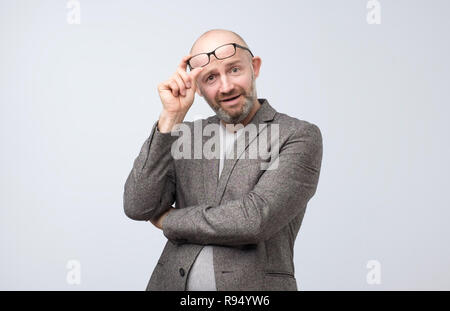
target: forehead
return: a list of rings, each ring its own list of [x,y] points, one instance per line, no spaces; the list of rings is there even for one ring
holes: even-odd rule
[[[222,45],[229,43],[237,43],[243,45],[245,45],[237,36],[232,33],[226,32],[213,32],[199,38],[195,43],[191,51],[191,55],[195,55],[201,53],[205,53],[210,52]]]
[[[210,57],[210,63],[204,67],[204,69],[200,74],[200,76],[205,76],[216,70],[220,68],[225,68],[232,64],[235,65],[238,63],[242,65],[246,66],[246,60],[245,55],[242,54],[246,51],[238,48],[236,50],[236,54],[232,57],[221,60],[217,60],[212,54]]]

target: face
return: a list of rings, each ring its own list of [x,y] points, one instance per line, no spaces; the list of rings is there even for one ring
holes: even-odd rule
[[[200,95],[204,97],[207,102],[215,112],[218,117],[226,123],[235,124],[245,119],[253,107],[257,99],[255,80],[259,70],[259,60],[258,56],[251,60],[251,56],[248,51],[238,48],[237,47],[235,56],[222,60],[217,60],[212,54],[210,57],[210,62],[203,70],[197,80],[198,91]]]

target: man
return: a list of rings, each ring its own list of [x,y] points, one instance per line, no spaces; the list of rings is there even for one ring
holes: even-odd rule
[[[255,80],[260,71],[261,57],[254,56],[244,40],[234,32],[216,29],[205,33],[197,39],[188,55],[183,58],[174,75],[157,87],[163,107],[159,119],[153,126],[150,136],[144,143],[125,184],[124,207],[126,215],[132,219],[150,221],[164,233],[168,240],[148,283],[147,290],[299,290],[294,275],[293,252],[294,242],[303,219],[307,204],[316,191],[319,178],[322,156],[322,137],[319,128],[314,124],[279,113],[265,99],[257,98]],[[209,126],[217,126],[220,132],[220,157],[196,157],[190,145],[182,148],[186,158],[175,157],[174,152],[178,150],[177,140],[193,137],[192,145],[199,143],[197,122],[182,121],[194,100],[195,93],[203,97],[215,112],[214,116],[200,121],[200,133],[205,133]],[[260,154],[252,158],[251,154],[269,133],[271,142],[269,158]],[[234,147],[241,141],[246,147],[230,159],[223,156],[234,153]],[[256,139],[244,134],[247,128],[256,129]],[[210,137],[204,134],[199,140],[204,144]],[[189,131],[180,135],[181,126]],[[292,98],[293,104],[297,104],[296,99]]]

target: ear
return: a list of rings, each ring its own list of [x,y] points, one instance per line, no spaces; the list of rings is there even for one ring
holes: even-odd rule
[[[259,76],[259,73],[262,61],[260,57],[257,56],[252,58],[252,64],[255,78]]]

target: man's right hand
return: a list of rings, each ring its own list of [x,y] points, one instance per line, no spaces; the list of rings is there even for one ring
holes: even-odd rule
[[[175,124],[181,123],[193,103],[197,86],[196,83],[196,79],[203,68],[196,68],[189,73],[186,72],[187,62],[191,55],[188,55],[183,58],[176,71],[169,79],[163,82],[158,85],[158,90],[161,101],[163,105],[163,109],[158,122],[158,128],[160,132],[165,133],[170,132]]]

